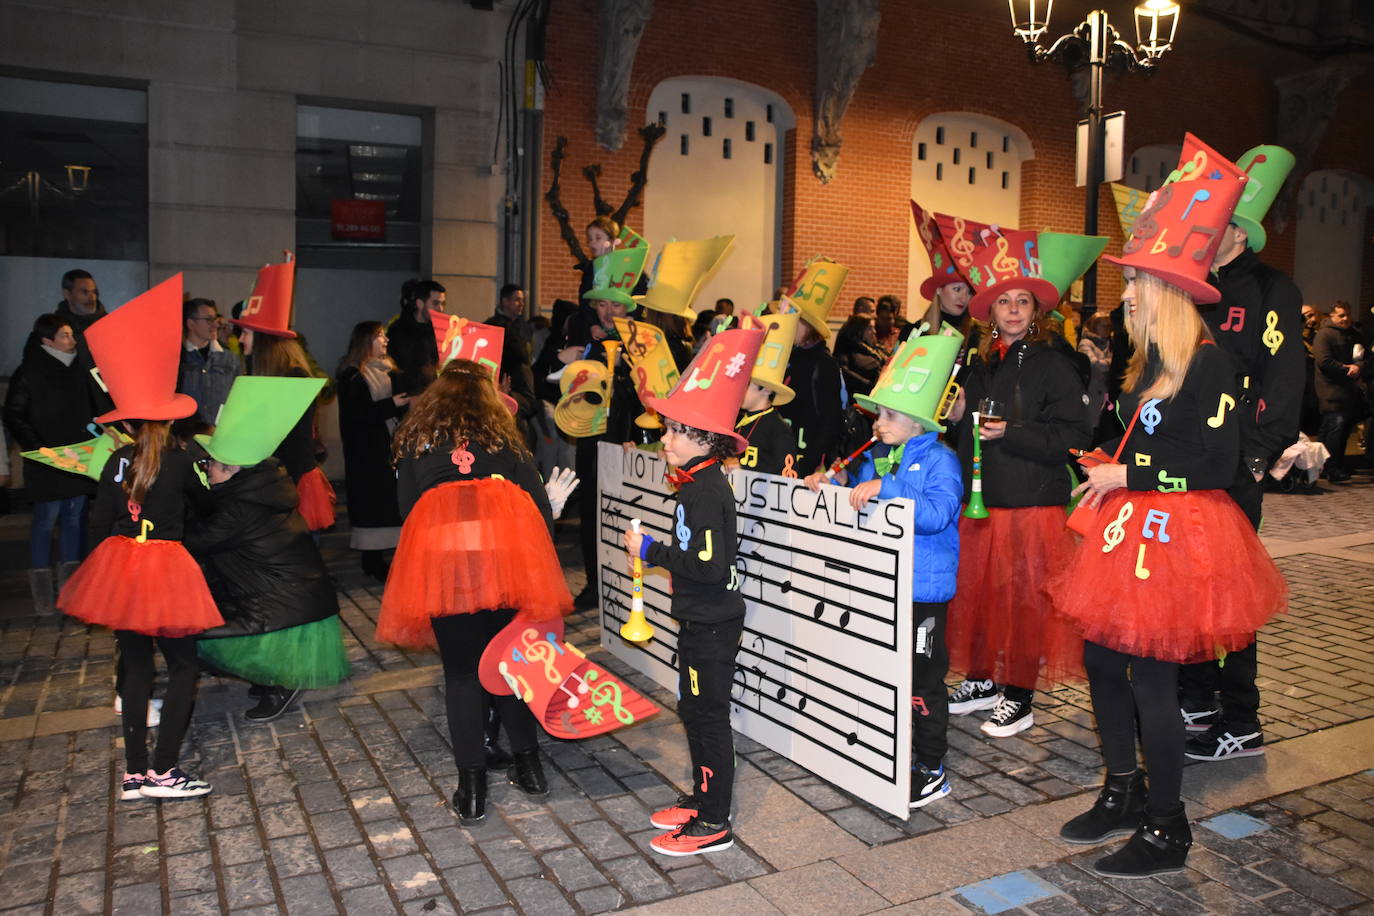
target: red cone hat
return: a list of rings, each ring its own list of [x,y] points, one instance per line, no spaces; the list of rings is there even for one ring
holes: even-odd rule
[[[1053,284],[1041,276],[1037,232],[1009,229],[937,213],[936,220],[942,237],[959,271],[974,291],[968,310],[976,320],[987,321],[992,304],[1002,292],[1011,289],[1026,289],[1034,296],[1042,311],[1047,312],[1058,304],[1060,296]]]
[[[285,263],[266,265],[260,269],[251,294],[246,303],[239,319],[232,320],[234,324],[254,331],[280,337],[294,338],[298,335],[289,328],[294,290],[295,262],[288,251]]]
[[[966,282],[954,264],[954,260],[940,232],[939,226],[935,219],[935,214],[920,207],[915,201],[911,199],[910,204],[918,235],[925,249],[931,264],[931,276],[924,280],[920,288],[920,296],[928,301],[933,301],[935,294],[942,286],[956,282]]]
[[[95,364],[98,379],[115,404],[114,410],[96,417],[95,421],[102,424],[122,419],[173,420],[190,416],[196,412],[196,402],[188,395],[176,393],[182,342],[182,277],[179,273],[96,321],[84,334]]]
[[[1242,170],[1190,133],[1186,137],[1179,165],[1163,186],[1152,193],[1119,257],[1107,256],[1102,260],[1148,272],[1186,291],[1198,304],[1216,303],[1222,296],[1207,280],[1211,265],[1223,240],[1223,234],[1248,180]]]
[[[737,452],[743,452],[748,442],[733,429],[766,333],[762,330],[734,329],[715,334],[693,360],[667,398],[649,398],[646,405],[664,417],[695,428],[732,437],[736,441]]]

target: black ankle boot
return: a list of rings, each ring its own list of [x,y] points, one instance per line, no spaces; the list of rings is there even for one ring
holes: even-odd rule
[[[1147,807],[1143,822],[1123,848],[1097,862],[1093,868],[1098,875],[1121,878],[1140,878],[1182,871],[1192,842],[1191,832],[1183,804],[1178,802],[1169,813],[1161,815]]]
[[[273,721],[283,715],[292,702],[299,696],[302,690],[275,686],[262,687],[262,691],[258,696],[258,702],[254,707],[244,713],[244,719],[249,722],[262,723]]]
[[[514,753],[515,764],[508,772],[508,778],[511,784],[516,786],[528,795],[539,797],[545,796],[550,792],[540,761],[538,748],[525,751],[518,751]]]
[[[487,785],[487,767],[465,767],[459,769],[459,785],[453,797],[453,806],[459,816],[461,825],[469,826],[480,823],[486,817]]]
[[[494,705],[488,705],[486,720],[484,728],[484,747],[488,769],[497,769],[513,765],[515,760],[498,742],[501,726],[499,715]]]
[[[1143,771],[1137,770],[1130,774],[1108,776],[1096,802],[1090,810],[1072,819],[1061,828],[1060,837],[1067,842],[1077,844],[1093,844],[1112,837],[1131,834],[1141,825],[1147,798],[1147,793]]]

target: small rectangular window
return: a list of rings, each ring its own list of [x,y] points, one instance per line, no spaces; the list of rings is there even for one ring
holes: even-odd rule
[[[724,116],[727,118],[734,118],[734,104],[732,98],[726,97],[723,101]]]
[[[1009,188],[1009,173],[1004,170],[1001,174],[1001,188],[1005,190]]]
[[[658,114],[658,123],[660,127],[666,127],[667,117],[666,111],[660,111]]]
[[[952,162],[956,165],[961,164],[961,148],[954,148],[952,155]]]
[[[917,156],[918,160],[923,161],[926,159],[927,152],[926,143],[918,143]]]
[[[937,127],[935,138],[936,145],[944,145],[944,127]]]
[[[994,165],[994,156],[993,152],[989,151],[986,154],[986,166],[989,170],[993,169]]]
[[[936,180],[938,181],[942,180],[942,163],[936,163]]]
[[[976,171],[976,167],[970,167],[968,170],[968,183],[971,185],[975,183]]]
[[[680,155],[689,155],[689,136],[686,134],[680,134]]]
[[[773,106],[769,103],[765,108],[766,121],[773,124],[774,118]]]
[[[732,159],[731,141],[728,137],[722,140],[722,155],[724,159]]]
[[[1008,136],[1004,136],[1002,143],[1002,152],[1007,154],[1010,150],[1010,144]]]
[[[711,117],[702,117],[702,134],[707,137],[711,136],[712,132]]]
[[[764,143],[764,163],[769,166],[773,161],[773,143]]]
[[[751,142],[755,141],[755,122],[751,120],[746,122],[745,129],[745,138],[747,142]]]
[[[681,112],[684,114],[690,114],[691,110],[690,93],[681,93]]]
[[[1139,174],[1140,169],[1138,157],[1132,157],[1131,162],[1131,170],[1133,174]]]
[[[970,134],[970,146],[973,148],[977,148],[978,144],[978,135],[976,131],[972,131]]]
[[[1159,167],[1159,177],[1162,179],[1166,177],[1171,170],[1169,165],[1165,162],[1162,162]]]

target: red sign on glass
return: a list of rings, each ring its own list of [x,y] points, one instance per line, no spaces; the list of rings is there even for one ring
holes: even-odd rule
[[[385,235],[385,201],[343,199],[331,200],[331,231],[333,239],[383,239]]]

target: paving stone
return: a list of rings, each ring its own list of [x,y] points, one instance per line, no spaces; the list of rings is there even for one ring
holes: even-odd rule
[[[514,829],[520,834],[528,848],[536,853],[569,845],[571,841],[569,837],[557,823],[547,814],[530,815],[513,820]]]
[[[644,858],[634,855],[604,863],[602,867],[609,873],[616,883],[631,899],[641,902],[649,902],[667,897],[673,894],[673,889]]]
[[[500,905],[509,901],[505,893],[485,866],[480,863],[443,871],[443,876],[456,895],[460,905],[464,911],[472,911]]]
[[[112,897],[111,912],[115,914],[130,914],[130,916],[139,916],[160,911],[162,905],[161,890],[157,881],[115,887]],[[6,895],[9,896],[10,888],[6,882]]]
[[[415,852],[418,848],[414,834],[404,822],[398,819],[393,819],[386,821],[377,821],[364,825],[368,842],[372,844],[379,858],[390,858]]]
[[[105,887],[106,877],[104,871],[91,871],[78,874],[63,875],[59,878],[53,903],[53,913],[68,914],[92,914],[104,912],[105,906]]]
[[[602,861],[631,853],[633,849],[620,833],[607,821],[589,821],[572,826],[572,831],[578,843],[587,854],[598,860]]]
[[[322,849],[328,849],[357,844],[361,837],[361,832],[348,810],[323,813],[319,815],[312,815],[309,819],[310,827]]]
[[[302,805],[307,812],[314,814],[343,809],[347,806],[347,802],[338,784],[332,781],[312,782],[297,786],[297,790],[300,796]]]
[[[539,863],[530,853],[523,842],[517,838],[511,837],[493,840],[485,840],[479,837],[478,842],[481,853],[487,858],[496,874],[507,881],[517,877],[536,875],[542,871]]]
[[[868,806],[855,806],[835,811],[829,812],[829,816],[841,827],[864,842],[874,846],[900,838],[905,835],[903,831],[877,815]]]
[[[541,859],[546,868],[552,871],[558,885],[566,891],[576,891],[604,884],[607,879],[587,857],[583,852],[575,848],[566,848],[544,854]]]
[[[310,836],[301,835],[272,840],[269,844],[270,855],[279,877],[284,878],[319,872],[321,868],[319,855]]]
[[[618,889],[608,886],[602,886],[575,892],[574,897],[576,903],[583,911],[591,916],[620,908],[625,898]]]
[[[66,873],[83,872],[104,867],[106,860],[106,833],[82,833],[64,838],[61,851],[61,872]]]
[[[267,869],[260,863],[250,863],[223,868],[223,875],[225,896],[237,907],[273,904],[277,898]]]
[[[338,909],[330,893],[329,885],[322,874],[306,874],[282,879],[281,884],[282,896],[286,903],[287,913],[291,916],[327,916],[338,913]]]
[[[1324,906],[1337,909],[1352,906],[1363,901],[1360,896],[1347,888],[1283,860],[1275,859],[1255,866],[1255,870]]]
[[[455,825],[441,828],[422,831],[421,836],[422,843],[437,867],[445,869],[478,861],[479,857],[476,849],[468,840],[464,832]]]
[[[554,916],[558,914],[575,914],[576,911],[556,885],[549,881],[540,878],[526,877],[509,882],[508,887],[516,902],[526,913],[550,914]]]
[[[125,847],[115,850],[111,871],[116,885],[121,886],[159,880],[160,851],[154,843],[149,845]],[[10,885],[7,879],[3,883],[8,893]],[[44,869],[32,869],[36,874],[41,874]],[[11,868],[6,871],[7,875],[16,869]]]
[[[616,797],[603,799],[598,802],[599,806],[621,830],[631,833],[650,827],[649,820],[652,812],[633,795],[623,795]]]
[[[344,911],[349,916],[375,916],[375,914],[394,912],[395,904],[385,888],[380,885],[372,885],[367,887],[351,889],[341,894]]]
[[[366,847],[360,845],[327,850],[324,855],[326,868],[335,885],[342,890],[369,885],[378,882],[378,869]]]

